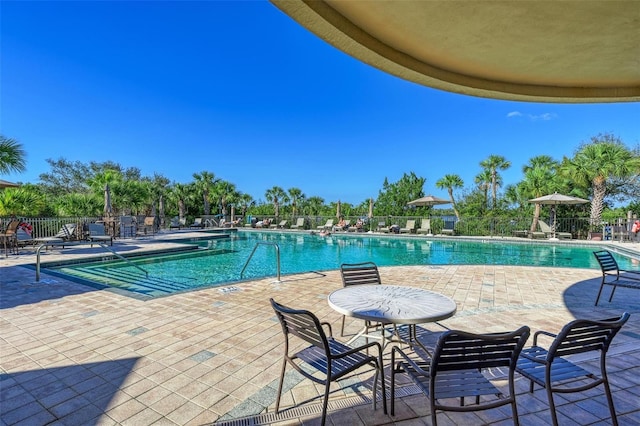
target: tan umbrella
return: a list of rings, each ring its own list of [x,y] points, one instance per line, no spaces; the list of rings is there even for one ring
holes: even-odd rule
[[[373,200],[374,199],[370,198],[369,203],[369,209],[368,216],[370,220],[373,216]]]
[[[234,220],[235,212],[235,208],[233,204],[231,207],[231,210],[230,219],[232,223]]]
[[[406,204],[413,206],[431,206],[445,204],[450,204],[450,201],[443,199],[430,195],[414,200]]]
[[[340,200],[338,200],[336,210],[336,217],[339,218],[340,218],[341,214],[341,204]]]
[[[20,185],[15,183],[0,179],[0,188],[17,187],[21,186]]]
[[[552,236],[551,238],[556,239],[556,217],[555,213],[557,204],[574,205],[587,203],[590,201],[581,198],[555,193],[532,199],[529,200],[529,202],[543,205],[551,205],[551,214],[552,219],[551,228]]]

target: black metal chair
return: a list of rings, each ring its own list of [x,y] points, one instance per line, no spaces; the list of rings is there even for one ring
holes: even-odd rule
[[[354,285],[380,285],[381,281],[378,269],[376,264],[372,262],[362,262],[364,263],[346,264],[341,264],[340,269],[343,284],[343,288]],[[366,330],[378,328],[380,324],[369,321],[365,321]],[[345,316],[342,316],[341,331],[340,336],[344,336]]]
[[[629,313],[625,313],[619,317],[601,320],[590,320],[578,319],[567,324],[557,335],[544,331],[539,331],[534,334],[533,346],[523,350],[517,364],[516,371],[526,378],[530,380],[530,392],[533,392],[534,383],[546,388],[553,424],[558,425],[557,415],[553,397],[553,393],[567,393],[580,392],[603,384],[605,390],[613,425],[618,424],[606,370],[606,355],[612,340],[629,318]],[[593,373],[582,368],[565,358],[564,356],[595,351],[600,351],[600,374]],[[538,346],[538,338],[541,334],[554,338],[548,350]]]
[[[610,303],[616,290],[617,286],[631,288],[640,289],[640,272],[632,271],[620,270],[616,260],[610,252],[606,250],[595,251],[594,254],[602,270],[602,280],[595,303],[596,307],[605,284],[613,287],[609,298]]]
[[[325,386],[321,424],[325,424],[330,385],[345,375],[366,365],[372,365],[375,369],[375,374],[372,391],[373,408],[376,409],[378,376],[381,378],[381,392],[383,399],[383,411],[387,414],[385,385],[382,355],[382,349],[379,343],[375,342],[354,348],[348,346],[332,338],[330,324],[325,322],[321,323],[314,314],[306,310],[295,310],[282,305],[270,299],[271,304],[282,326],[285,339],[285,350],[276,403],[276,413],[278,413],[287,363],[305,377],[315,382]],[[292,354],[290,354],[290,336],[295,336],[312,345]],[[319,378],[302,368],[296,360],[304,361],[308,365],[325,375],[325,379]],[[370,356],[363,351],[371,347],[377,347],[377,356]],[[327,327],[330,335],[326,335],[323,326]]]
[[[406,373],[429,398],[433,425],[437,425],[436,410],[444,411],[465,412],[485,410],[511,404],[514,424],[519,425],[515,396],[514,373],[517,359],[530,333],[529,327],[523,326],[514,331],[505,333],[477,334],[453,330],[444,332],[439,339],[430,359],[422,358],[418,351],[411,357],[397,346],[393,348],[391,358],[392,365],[391,378],[391,414],[394,415],[395,395],[395,374]],[[504,395],[483,373],[482,369],[507,367],[506,375],[508,380],[508,395]],[[475,404],[464,405],[464,397],[475,397]],[[451,403],[450,398],[461,400],[459,405]],[[479,396],[484,396],[481,404]]]

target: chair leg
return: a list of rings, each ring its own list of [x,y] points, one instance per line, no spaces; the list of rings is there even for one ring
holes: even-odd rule
[[[604,286],[604,283],[602,283],[598,292],[598,294],[596,299],[595,306],[597,306],[599,301],[599,299],[601,296],[602,291]]]
[[[278,388],[278,392],[276,401],[276,405],[275,409],[276,415],[279,411],[279,406],[281,398],[281,396],[285,374],[286,366],[287,362],[286,359],[284,359]]]
[[[611,293],[609,298],[609,302],[611,302],[616,289],[618,288],[616,287],[618,286],[614,285]]]
[[[605,377],[604,382],[605,393],[607,398],[613,426],[618,426],[617,416],[616,413],[614,405],[611,391],[609,385],[608,380],[606,377],[606,373],[604,373]]]
[[[553,393],[550,386],[546,386],[545,388],[547,393],[549,405],[549,407],[551,414],[552,418],[552,422],[554,426],[558,426],[558,421],[557,416],[556,409],[553,397]]]
[[[322,413],[321,426],[324,426],[326,421],[326,416],[328,404],[329,395],[330,387],[330,383],[331,383],[328,378],[327,378],[325,386],[325,391],[324,396]]]

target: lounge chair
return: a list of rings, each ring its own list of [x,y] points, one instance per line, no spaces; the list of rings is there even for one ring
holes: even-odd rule
[[[305,218],[303,217],[299,217],[294,225],[291,226],[291,229],[304,229],[305,222]]]
[[[156,222],[157,224],[156,217],[152,216],[148,216],[144,218],[143,223],[144,224],[141,230],[144,235],[151,233],[151,235],[154,235],[157,229]]]
[[[455,221],[453,220],[446,220],[442,229],[441,232],[444,235],[455,235]]]
[[[530,392],[533,393],[534,383],[546,389],[553,425],[559,425],[553,396],[554,391],[565,395],[571,392],[580,392],[597,387],[602,384],[608,403],[612,424],[618,424],[606,370],[606,354],[614,337],[629,318],[629,313],[624,312],[621,316],[602,320],[594,320],[576,319],[566,324],[557,335],[544,331],[539,331],[534,334],[533,346],[523,350],[517,364],[516,371],[530,381]],[[600,352],[600,362],[588,362],[588,371],[564,356],[573,356],[577,354],[588,354]],[[539,336],[547,336],[553,339],[547,349],[537,345]],[[563,401],[576,399],[563,396]],[[593,400],[593,392],[588,397]],[[595,400],[590,403],[596,405]]]
[[[89,234],[88,238],[90,242],[109,242],[112,247],[113,244],[113,237],[107,234],[105,230],[105,226],[103,224],[95,223],[88,224]],[[93,245],[91,243],[91,248]]]
[[[54,245],[54,244],[61,245],[64,249],[64,242],[67,242],[76,239],[76,224],[71,223],[63,225],[57,234],[52,237],[48,237],[34,238],[33,241],[36,244],[44,244],[45,246]]]
[[[321,418],[321,426],[325,424],[331,382],[337,382],[343,377],[360,368],[366,366],[374,367],[375,373],[372,389],[372,401],[374,410],[376,409],[378,392],[377,384],[380,377],[381,385],[380,391],[383,401],[383,412],[387,414],[386,394],[382,348],[379,343],[375,342],[356,347],[349,346],[334,339],[331,334],[331,327],[329,323],[320,321],[312,312],[305,310],[295,310],[279,304],[270,298],[271,304],[281,324],[284,337],[284,344],[285,350],[279,382],[275,407],[275,414],[279,413],[280,402],[285,380],[285,372],[288,364],[304,377],[324,386],[324,394]],[[376,348],[376,354],[370,356],[368,352],[369,348]],[[311,345],[302,349],[300,342]],[[288,386],[293,386],[290,379]],[[297,349],[295,353],[290,352]]]
[[[542,220],[538,220],[538,224],[540,228],[540,230],[544,233],[547,238],[549,238],[553,237],[553,233],[551,227],[543,221]],[[555,234],[556,238],[563,239],[572,239],[572,234],[567,232],[562,232],[556,231]]]
[[[335,232],[342,231],[347,231],[350,225],[351,221],[352,220],[346,220],[344,223],[344,225],[342,227],[338,225],[334,225],[333,227],[333,231]]]
[[[377,231],[380,232],[385,233],[389,233],[390,231],[389,227],[387,226],[385,221],[379,221],[377,227]]]
[[[195,218],[193,223],[190,226],[189,224],[189,228],[203,228],[204,226],[204,224],[201,217],[197,217],[199,218]]]
[[[277,229],[283,229],[287,227],[288,227],[288,222],[287,220],[283,220],[278,223],[279,224],[272,223],[270,224],[270,228]]]
[[[173,217],[170,221],[169,229],[181,229],[182,227],[186,227],[186,219],[181,219],[177,217]]]
[[[518,358],[530,333],[529,327],[523,326],[516,330],[504,333],[476,334],[453,330],[446,331],[439,338],[432,356],[416,351],[416,357],[410,357],[399,347],[392,348],[391,363],[391,416],[395,413],[395,375],[405,372],[428,397],[432,424],[437,425],[436,410],[458,412],[467,412],[492,409],[506,405],[511,405],[512,419],[518,426],[518,414],[517,410],[514,374]],[[500,377],[499,381],[505,381],[504,390],[498,389],[490,380],[497,380],[490,370],[503,367],[505,378]],[[465,404],[465,397],[472,397],[476,404]],[[475,421],[468,421],[469,424],[479,423],[476,416]],[[482,371],[488,371],[486,376]]]
[[[431,230],[430,219],[423,218],[421,221],[421,226],[416,231],[416,233],[421,234],[432,234]]]
[[[334,222],[334,220],[329,218],[325,224],[326,225],[317,226],[317,229],[322,230],[326,229],[331,230],[333,226]]]
[[[415,223],[417,221],[409,219],[411,220],[407,220],[406,224],[404,228],[400,228],[400,233],[414,233],[415,231],[416,226]]]
[[[8,257],[9,250],[14,250],[16,255],[18,252],[18,247],[17,232],[20,221],[16,219],[10,221],[3,233],[0,233],[0,237],[3,241],[5,254],[5,257]]]

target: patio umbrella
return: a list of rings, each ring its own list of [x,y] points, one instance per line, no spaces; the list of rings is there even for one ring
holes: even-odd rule
[[[340,218],[341,214],[341,204],[340,200],[338,200],[336,210],[336,217],[339,218]]]
[[[104,197],[105,199],[104,204],[104,208],[103,212],[105,217],[112,217],[112,205],[111,201],[110,188],[108,184],[106,184],[104,190]]]
[[[373,200],[374,199],[370,198],[369,203],[369,207],[368,216],[370,220],[373,216]]]
[[[532,199],[529,200],[529,202],[538,204],[547,205],[551,205],[551,211],[550,215],[552,219],[551,224],[552,239],[556,239],[556,218],[555,211],[558,204],[570,205],[574,205],[587,203],[590,201],[580,198],[561,194],[555,193]]]
[[[413,206],[431,206],[445,204],[449,204],[450,201],[436,197],[431,195],[427,195],[427,196],[414,200],[406,204]]]
[[[0,188],[15,187],[19,187],[20,185],[15,183],[0,179]]]
[[[230,219],[233,223],[234,219],[235,213],[235,208],[233,204],[231,207],[231,210]]]

